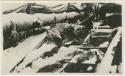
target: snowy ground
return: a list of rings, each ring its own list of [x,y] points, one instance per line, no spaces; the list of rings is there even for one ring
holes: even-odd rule
[[[1,73],[9,73],[10,70],[16,65],[17,65],[18,62],[21,61],[22,58],[28,53],[38,44],[39,44],[40,41],[43,40],[43,39],[46,35],[46,33],[44,33],[37,35],[28,37],[28,38],[23,41],[24,42],[19,43],[19,45],[14,48],[13,47],[5,50],[3,52],[3,57],[2,55],[3,63],[1,64],[5,64],[2,66],[2,70],[3,72]]]

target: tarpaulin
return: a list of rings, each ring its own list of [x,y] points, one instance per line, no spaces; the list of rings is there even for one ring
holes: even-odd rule
[[[17,28],[19,31],[24,30],[25,30],[32,25],[34,21],[38,21],[38,20],[37,16],[33,15],[31,15],[23,13],[17,14],[16,13],[14,14],[15,13],[11,14],[3,15],[3,31],[7,30],[7,27],[10,28],[12,24],[12,23],[17,26]]]
[[[55,20],[53,19],[56,18],[56,21],[59,22],[64,21],[67,17],[69,19],[73,19],[80,15],[79,13],[75,12],[69,12],[71,13],[67,13],[53,14],[41,14],[39,13],[31,15],[32,14],[19,13],[15,13],[3,15],[3,31],[5,31],[9,28],[11,28],[9,27],[13,24],[12,23],[17,26],[18,31],[22,31],[28,29],[34,24],[32,23],[38,21],[36,22],[40,23],[40,26],[43,26],[51,23]]]

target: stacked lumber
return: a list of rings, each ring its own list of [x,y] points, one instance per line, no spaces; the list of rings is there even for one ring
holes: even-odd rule
[[[103,51],[100,51],[106,49],[108,47],[109,43],[110,42],[104,42],[104,43],[99,45],[99,47],[90,47],[86,48],[88,47],[79,46],[75,47],[77,46],[63,47],[63,46],[59,49],[57,53],[53,53],[53,55],[51,55],[48,57],[44,57],[42,56],[46,53],[45,52],[51,53],[52,49],[53,49],[57,46],[56,45],[52,43],[53,44],[48,44],[44,43],[40,48],[33,50],[33,52],[32,52],[27,55],[26,54],[26,59],[23,59],[26,61],[24,61],[17,66],[13,72],[16,73],[18,72],[23,73],[28,73],[43,72],[61,72],[65,71],[65,68],[69,66],[71,62],[71,64],[75,64],[79,62],[79,60],[82,61],[82,65],[85,64],[95,65],[92,67],[94,71],[94,66],[98,63],[96,63],[98,60],[98,56],[100,60],[102,60],[104,55]],[[86,56],[88,51],[89,54],[90,53],[91,53],[90,56],[91,57],[87,56]],[[63,62],[65,63],[59,63],[64,60],[65,60],[67,60]],[[57,65],[59,67],[54,67],[52,66]],[[30,62],[31,65],[27,66]],[[84,49],[85,50],[80,50],[80,49]],[[90,60],[88,60],[88,57],[89,57]],[[51,66],[52,67],[54,68],[52,70]],[[46,68],[48,68],[48,71],[47,70]],[[83,52],[84,54],[81,53]],[[67,58],[68,55],[68,60]],[[88,70],[89,72],[89,67]],[[74,47],[74,51],[73,49]],[[68,72],[67,70],[66,72]],[[41,50],[43,51],[40,51]],[[86,60],[83,60],[84,59]],[[21,69],[22,68],[24,69]]]
[[[121,28],[118,28],[118,31],[114,37],[112,36],[113,37],[113,41],[112,39],[111,43],[108,41],[103,41],[103,43],[97,42],[100,43],[99,46],[96,46],[91,44],[90,46],[80,45],[81,46],[72,45],[68,47],[62,46],[58,49],[56,51],[57,45],[54,43],[49,43],[49,44],[45,42],[45,43],[38,48],[36,49],[37,48],[28,49],[26,53],[22,52],[22,54],[18,57],[14,57],[18,59],[13,59],[11,60],[16,60],[10,68],[7,69],[9,70],[4,69],[8,72],[17,73],[28,73],[44,72],[59,73],[66,72],[64,73],[71,72],[81,72],[79,73],[88,72],[99,72],[100,74],[100,71],[105,72],[101,70],[103,66],[105,63],[110,66],[111,66],[111,62],[114,56],[108,54],[110,50],[110,54],[112,49],[117,46],[117,42],[119,42],[119,40],[121,33]],[[92,34],[90,35],[94,36],[109,35],[109,34],[112,35],[112,32],[116,29],[108,29],[108,30],[104,32],[99,30],[107,30],[105,29],[94,29],[92,30],[96,33],[91,32]],[[110,60],[110,64],[102,60],[106,60],[109,59],[108,55],[109,56],[112,56]],[[108,70],[107,72],[107,67],[105,67],[105,71],[106,73],[110,71]],[[89,39],[90,41],[93,40],[88,38],[92,36],[87,37],[88,41]],[[37,44],[41,43],[42,40],[43,42],[43,39],[37,43]],[[70,70],[74,68],[77,68],[77,70]],[[114,46],[110,46],[114,44],[115,41],[115,45]],[[79,67],[79,66],[83,66],[84,67]],[[111,39],[110,37],[107,38]],[[114,50],[113,53],[115,52]],[[100,70],[97,69],[99,68]],[[34,47],[36,47],[35,45]],[[105,59],[106,57],[107,59]],[[25,51],[25,48],[24,49]],[[82,70],[79,70],[80,69]]]
[[[113,4],[111,4],[105,5],[100,8],[97,6],[96,13],[92,12],[92,7],[91,3],[89,4],[88,5],[84,12],[77,11],[81,9],[74,9],[78,12],[67,12],[60,13],[58,12],[67,11],[73,11],[75,6],[69,3],[69,4],[65,6],[63,4],[51,7],[47,7],[43,5],[33,4],[35,3],[30,3],[15,9],[14,9],[9,12],[14,12],[9,14],[3,15],[3,27],[4,45],[9,44],[13,44],[12,47],[3,51],[3,57],[4,59],[2,64],[5,64],[2,69],[3,73],[22,73],[26,74],[47,72],[52,73],[107,73],[117,73],[121,72],[119,68],[121,65],[122,58],[121,53],[122,49],[121,48],[122,29],[121,24],[121,14],[115,14],[107,17],[107,24],[105,23],[106,19],[103,16],[108,15],[106,14],[110,15],[109,11],[111,11],[106,8],[108,6],[113,8],[112,12],[118,11],[119,12],[117,8],[115,9],[114,6],[117,6],[118,8],[122,7],[118,5],[109,6]],[[95,22],[98,21],[99,17],[94,21],[96,15],[97,17],[99,13],[102,14],[102,20],[99,22]],[[43,14],[40,12],[44,11],[44,13],[53,13],[51,14]],[[19,36],[20,40],[22,37],[22,41],[17,40]],[[103,10],[100,13],[99,10],[99,9]],[[17,43],[16,47],[13,45]],[[91,10],[87,10],[87,9],[91,9]],[[25,13],[20,13],[23,12]]]

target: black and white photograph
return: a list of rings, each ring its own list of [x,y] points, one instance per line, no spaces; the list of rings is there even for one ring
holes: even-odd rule
[[[2,53],[1,70],[2,74],[42,74],[46,73],[57,74],[70,74],[68,73],[75,74],[73,73],[82,74],[121,74],[123,73],[122,38],[122,4],[118,2],[95,2],[73,1],[31,1],[27,2],[9,1],[2,1],[2,28],[3,48]]]

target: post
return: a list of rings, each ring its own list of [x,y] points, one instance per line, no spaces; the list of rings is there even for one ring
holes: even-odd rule
[[[107,50],[107,51],[104,58],[103,59],[100,64],[98,64],[96,71],[96,73],[109,73],[111,69],[111,65],[113,58],[113,56],[115,52],[115,48],[116,48],[119,41],[120,41],[120,36],[121,38],[122,31],[121,27],[119,27],[117,32],[115,36],[111,42],[108,49]]]

